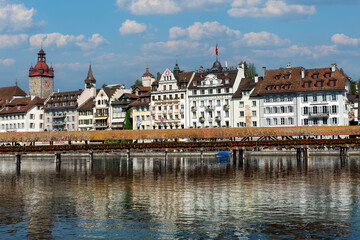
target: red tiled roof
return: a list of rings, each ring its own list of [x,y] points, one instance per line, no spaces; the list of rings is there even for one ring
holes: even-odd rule
[[[35,106],[43,106],[45,100],[40,98],[36,96],[32,100],[31,97],[21,98],[17,98],[13,99],[7,104],[5,104],[5,107],[0,111],[0,115],[7,114],[25,113]]]
[[[14,96],[18,96],[25,97],[27,94],[22,89],[17,86],[11,86],[7,87],[4,87],[0,88],[0,107],[4,105],[8,99],[9,102]]]
[[[237,74],[237,70],[230,70],[232,71],[216,72],[205,72],[207,73],[200,72],[196,72],[188,88],[190,89],[194,89],[203,88],[202,86],[201,88],[201,81],[205,79],[207,75],[212,74],[216,76],[217,78],[222,80],[223,87],[232,87],[235,81]],[[225,79],[229,79],[229,83],[227,84],[225,84]],[[196,86],[194,86],[194,82],[196,82]]]
[[[82,105],[78,107],[78,111],[92,110],[93,109],[94,99],[95,98],[91,98],[89,99],[84,103]]]
[[[54,109],[63,108],[77,108],[77,100],[83,90],[77,90],[79,91],[59,92],[55,92],[49,97],[45,103],[45,109],[51,109],[56,108]]]
[[[257,84],[254,79],[248,78],[242,78],[238,88],[234,94],[233,94],[232,98],[241,98],[242,96],[242,92],[245,91],[251,91]],[[260,81],[263,79],[259,78],[259,82]]]

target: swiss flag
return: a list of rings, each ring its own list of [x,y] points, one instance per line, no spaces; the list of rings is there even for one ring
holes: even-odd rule
[[[216,56],[218,56],[218,44],[216,44],[216,50],[215,48]]]

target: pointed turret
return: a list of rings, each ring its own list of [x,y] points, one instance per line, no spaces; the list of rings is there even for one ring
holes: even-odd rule
[[[86,88],[88,88],[95,87],[96,83],[96,80],[93,75],[92,70],[91,64],[90,64],[88,73],[87,78],[83,81],[85,81]]]

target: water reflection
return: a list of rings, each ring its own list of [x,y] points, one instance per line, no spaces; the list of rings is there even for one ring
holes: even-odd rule
[[[357,158],[342,160],[336,157],[313,157],[305,161],[298,161],[292,157],[264,157],[250,157],[242,162],[219,162],[211,158],[202,159],[178,157],[170,158],[166,161],[162,158],[134,158],[129,160],[113,157],[96,158],[92,163],[85,158],[63,159],[61,166],[53,163],[53,159],[24,159],[19,169],[11,159],[0,160],[0,238],[31,238],[35,239],[70,238],[135,238],[158,239],[181,238],[283,238],[303,239],[305,235],[310,238],[355,238],[359,232],[359,184],[360,163]]]

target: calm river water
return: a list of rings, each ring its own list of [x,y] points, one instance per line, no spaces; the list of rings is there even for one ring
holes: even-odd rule
[[[103,157],[97,156],[92,167],[85,158],[64,158],[60,169],[52,162],[53,158],[45,159],[24,159],[19,170],[12,160],[0,160],[0,239],[247,239],[302,239],[306,238],[323,239],[358,239],[360,235],[360,159],[356,157],[343,161],[336,157],[311,157],[307,164],[299,163],[292,157],[250,157],[243,165],[221,162],[208,158],[202,161],[196,158],[169,158],[166,163],[162,158],[133,158],[130,162],[118,157]]]

